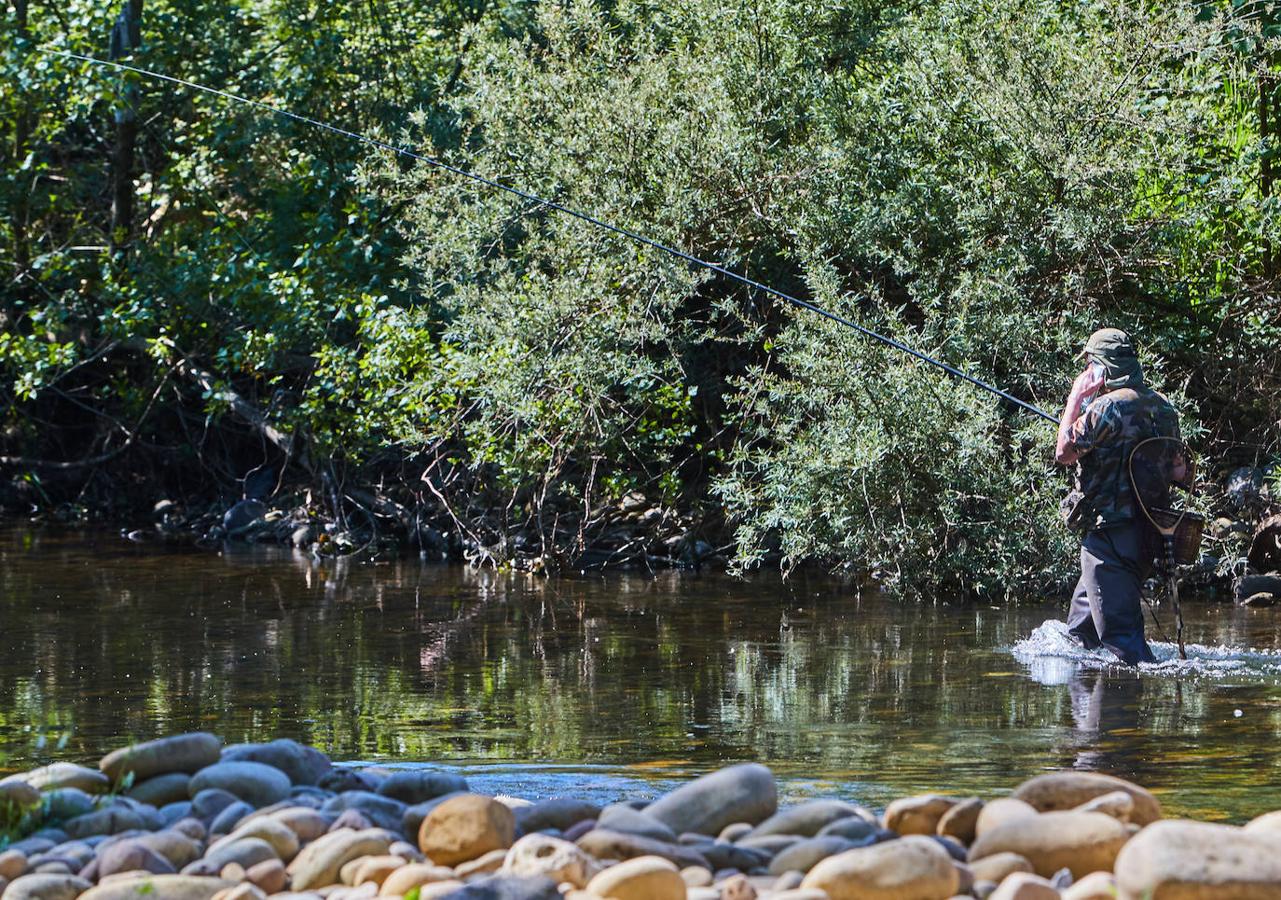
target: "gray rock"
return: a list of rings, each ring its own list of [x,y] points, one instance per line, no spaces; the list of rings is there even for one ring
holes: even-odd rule
[[[223,810],[234,803],[239,802],[236,796],[224,790],[217,788],[209,788],[196,793],[192,798],[192,815],[197,818],[207,823],[211,821]]]
[[[321,811],[327,813],[341,813],[348,810],[357,810],[366,816],[374,826],[398,832],[402,827],[407,808],[404,803],[383,795],[366,791],[347,791],[328,801],[321,807]]]
[[[394,772],[381,781],[377,788],[378,793],[409,805],[425,802],[447,794],[469,791],[466,779],[459,775],[451,773],[417,770]]]
[[[584,851],[599,860],[625,860],[643,856],[657,856],[668,860],[680,868],[698,866],[712,868],[705,857],[694,849],[677,844],[658,841],[641,836],[611,831],[600,826],[580,837],[576,843]]]
[[[318,787],[306,785],[296,785],[291,788],[289,798],[297,805],[303,805],[318,809],[336,794],[331,791],[325,790]]]
[[[875,822],[870,822],[860,816],[852,816],[831,822],[817,832],[817,836],[824,837],[841,837],[858,843],[874,837],[881,830]]]
[[[228,864],[234,862],[247,869],[258,863],[278,858],[275,849],[264,839],[253,837],[245,837],[209,848],[203,858],[197,859],[183,868],[182,875],[215,876]]]
[[[74,875],[34,873],[22,876],[9,883],[2,893],[5,900],[72,900],[92,887],[89,882]]]
[[[601,811],[597,819],[597,826],[614,831],[637,835],[674,844],[677,840],[677,834],[663,823],[625,803],[617,803],[606,807]]]
[[[514,810],[518,827],[526,834],[536,832],[551,830],[562,832],[581,821],[597,819],[601,812],[600,807],[585,801],[572,798],[553,798],[536,803],[532,806]]]
[[[230,745],[222,750],[222,760],[226,762],[250,761],[269,765],[285,773],[293,785],[315,785],[333,768],[329,758],[319,751],[289,739],[279,739],[263,744],[246,744]]]
[[[126,807],[114,806],[75,817],[65,822],[65,830],[69,837],[77,839],[87,838],[96,835],[109,835],[128,830],[142,830],[146,828],[144,817],[135,811]]]
[[[495,875],[475,881],[448,895],[451,900],[560,900],[561,896],[555,882],[545,877],[522,877],[503,875]]]
[[[124,796],[116,796],[109,799],[109,807],[129,809],[138,815],[143,823],[141,827],[145,830],[157,830],[163,826],[163,822],[156,807]]]
[[[775,856],[769,866],[769,874],[780,875],[792,871],[808,873],[819,861],[862,845],[841,837],[829,836],[827,837],[813,837],[797,842]]]
[[[352,790],[374,791],[377,786],[361,776],[356,770],[341,765],[333,768],[318,780],[317,787],[335,794]]]
[[[190,801],[182,801],[168,804],[160,808],[159,813],[163,822],[167,826],[172,824],[193,814],[193,803]]]
[[[223,518],[223,527],[228,536],[232,536],[246,529],[256,521],[267,513],[268,507],[261,500],[251,499],[239,501],[226,511]]]
[[[729,767],[700,778],[673,791],[646,807],[644,814],[661,822],[676,833],[695,832],[711,835],[717,834],[727,825],[738,822],[761,823],[777,812],[777,791],[774,778],[769,769],[758,764],[751,763]]]
[[[175,772],[156,776],[137,783],[126,793],[129,798],[157,807],[189,799],[191,795],[189,791],[190,776],[185,773]]]
[[[202,769],[193,776],[190,783],[190,791],[193,798],[201,791],[210,788],[220,788],[256,807],[268,805],[288,797],[291,785],[289,778],[279,769],[258,762],[244,761],[240,762],[220,762]]]
[[[153,874],[173,874],[177,871],[172,864],[161,855],[134,838],[116,843],[101,850],[98,856],[98,878],[127,871],[144,870]]]
[[[749,833],[747,837],[759,837],[776,834],[786,834],[810,837],[817,835],[827,826],[842,819],[853,818],[865,821],[871,828],[875,827],[875,816],[861,807],[840,800],[819,799],[781,810],[760,824]]]
[[[116,784],[129,772],[133,772],[135,783],[154,776],[171,772],[194,772],[218,761],[221,740],[208,733],[198,732],[165,738],[135,745],[112,752],[101,759],[98,768]]]
[[[230,834],[242,820],[254,812],[254,808],[247,803],[237,800],[220,811],[209,823],[209,834]]]
[[[60,788],[46,793],[44,797],[49,819],[56,821],[67,820],[93,811],[97,801],[87,793],[77,788]]]
[[[769,865],[771,855],[763,850],[740,846],[727,842],[712,842],[703,844],[696,844],[690,846],[704,856],[714,869],[732,868],[745,872]]]
[[[40,791],[48,791],[63,788],[76,788],[89,793],[102,793],[110,788],[110,780],[103,773],[76,764],[65,762],[58,762],[29,771],[12,775],[0,780],[0,784],[22,782]]]

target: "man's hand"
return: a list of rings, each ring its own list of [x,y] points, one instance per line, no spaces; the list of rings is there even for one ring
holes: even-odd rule
[[[1083,371],[1075,379],[1060,422],[1055,458],[1059,464],[1070,465],[1075,463],[1080,455],[1071,445],[1070,439],[1072,426],[1080,416],[1085,403],[1102,388],[1105,382],[1105,371],[1102,365],[1091,361]]]

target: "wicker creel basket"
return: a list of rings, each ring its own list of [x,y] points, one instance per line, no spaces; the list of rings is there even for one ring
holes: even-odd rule
[[[1151,510],[1152,517],[1160,528],[1167,530],[1177,524],[1174,535],[1174,543],[1175,559],[1178,564],[1187,565],[1195,563],[1199,560],[1202,537],[1206,519],[1197,513],[1160,508],[1155,508]]]

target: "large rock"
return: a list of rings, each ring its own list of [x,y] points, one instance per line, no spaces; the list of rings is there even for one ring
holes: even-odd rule
[[[875,820],[870,812],[856,805],[833,799],[818,799],[781,810],[756,826],[744,837],[753,838],[779,834],[813,837],[831,823],[849,818],[856,818],[872,827]]]
[[[423,821],[419,831],[419,847],[429,860],[439,865],[453,866],[476,858],[493,850],[510,848],[515,838],[515,816],[508,807],[492,798],[480,795],[466,794],[449,799],[432,810]]]
[[[82,839],[100,835],[111,835],[130,830],[146,830],[148,823],[144,816],[136,810],[127,807],[113,806],[76,817],[64,823],[64,830],[72,839]]]
[[[744,764],[726,768],[695,780],[658,799],[644,810],[645,814],[661,822],[676,833],[693,832],[715,836],[727,825],[738,822],[759,824],[777,812],[777,791],[774,777],[768,768],[757,764]]]
[[[972,843],[976,835],[977,823],[985,804],[978,798],[969,798],[958,802],[939,819],[936,830],[937,835],[953,838],[965,845]]]
[[[202,852],[202,846],[191,837],[175,829],[169,829],[136,838],[139,843],[164,857],[175,869],[179,869],[199,858]]]
[[[1281,897],[1281,838],[1264,832],[1254,832],[1236,827],[1179,820],[1156,822],[1145,828],[1128,843],[1116,859],[1115,873],[1122,900],[1142,898],[1146,900],[1274,900]]]
[[[676,866],[667,860],[657,857],[648,856],[632,859],[611,867],[594,876],[587,886],[587,891],[591,896],[611,900],[686,900],[687,888]]]
[[[452,773],[422,770],[395,771],[378,784],[377,793],[409,805],[421,803],[452,793],[464,793],[468,791],[468,784],[464,777]]]
[[[517,825],[523,832],[528,833],[553,829],[563,832],[579,822],[598,819],[602,811],[600,807],[586,801],[570,798],[553,798],[536,803],[530,807],[515,810]]]
[[[128,791],[127,797],[159,808],[172,803],[184,801],[192,796],[189,789],[190,777],[187,773],[175,772],[156,776],[137,783]]]
[[[208,849],[203,857],[184,867],[181,874],[188,875],[207,876],[220,874],[226,866],[233,863],[246,870],[259,863],[278,858],[272,846],[267,841],[254,837],[246,837]]]
[[[1076,879],[1095,871],[1110,871],[1121,848],[1129,838],[1129,832],[1125,824],[1106,814],[1095,812],[1066,811],[1044,813],[1031,818],[1016,820],[980,834],[970,849],[969,857],[972,862],[1003,852],[1016,853],[1028,860],[1036,874],[1049,879],[1060,869],[1068,868]]]
[[[177,867],[161,854],[138,838],[131,838],[113,843],[109,847],[104,843],[99,852],[97,873],[99,878],[131,871],[144,871],[156,875],[177,873]]]
[[[957,894],[960,882],[958,871],[948,853],[935,840],[922,836],[911,836],[846,852],[820,862],[806,875],[801,888],[824,890],[831,900],[943,900]]]
[[[668,826],[625,803],[616,803],[605,807],[597,816],[597,826],[612,831],[636,835],[654,840],[675,843],[678,835]]]
[[[1033,873],[1033,867],[1025,858],[1018,854],[1007,852],[1001,852],[973,861],[970,866],[975,881],[986,881],[998,884],[1008,876],[1017,872]]]
[[[367,791],[347,791],[327,801],[321,808],[322,813],[339,814],[351,810],[361,812],[373,826],[400,831],[407,807],[404,803],[387,796]]]
[[[118,782],[129,772],[133,773],[135,783],[162,774],[173,772],[193,773],[218,761],[222,741],[212,734],[197,732],[141,743],[109,753],[99,761],[99,768],[113,783]]]
[[[39,791],[49,791],[61,788],[75,788],[93,794],[103,793],[110,788],[110,779],[101,772],[68,762],[58,762],[0,780],[0,784],[11,783],[17,781],[25,783]]]
[[[1007,877],[989,897],[989,900],[1060,900],[1059,892],[1050,881],[1030,873],[1014,873]]]
[[[293,785],[315,785],[333,768],[329,758],[319,751],[290,739],[279,739],[263,744],[244,744],[230,745],[222,750],[221,759],[225,762],[256,762],[271,766],[285,773]]]
[[[222,811],[233,804],[240,802],[236,796],[224,790],[213,788],[208,788],[192,794],[192,815],[197,818],[207,823],[211,823]]]
[[[837,820],[823,827],[816,836],[823,837],[833,836],[840,837],[856,842],[862,842],[874,837],[880,830],[877,824],[860,816],[852,816]]]
[[[1028,803],[1014,798],[999,798],[985,804],[978,816],[975,827],[976,837],[996,828],[1016,821],[1033,818],[1038,815],[1038,811]]]
[[[580,837],[576,843],[581,849],[598,860],[623,860],[648,856],[656,856],[668,860],[680,868],[692,866],[710,867],[708,861],[695,848],[654,840],[637,835],[626,834],[602,828],[595,828]]]
[[[93,811],[101,799],[91,795],[77,788],[59,788],[44,793],[43,801],[49,820],[64,821]]]
[[[277,857],[286,863],[292,861],[299,851],[301,844],[296,833],[285,824],[277,819],[268,816],[250,819],[239,826],[233,831],[210,845],[207,852],[212,853],[227,845],[246,838],[257,838],[269,844]]]
[[[415,836],[419,833],[422,823],[430,812],[442,804],[456,797],[469,795],[465,792],[447,794],[437,798],[407,807],[402,818],[401,829],[406,835]]]
[[[93,888],[81,895],[86,900],[210,900],[220,891],[233,886],[232,882],[217,878],[198,877],[179,875],[157,875],[113,880]]]
[[[386,854],[394,838],[379,828],[362,831],[343,830],[327,834],[304,847],[287,868],[293,891],[304,891],[338,883],[339,875],[342,866],[353,859],[363,856]]]
[[[799,841],[778,853],[769,864],[768,872],[772,875],[780,876],[790,871],[807,873],[822,860],[856,848],[856,843],[840,837],[829,836],[811,838]]]
[[[585,888],[588,881],[598,873],[601,867],[598,863],[575,844],[550,836],[535,833],[520,839],[509,850],[502,866],[503,873],[519,876],[546,876],[558,884],[569,883],[580,889]]]
[[[1020,785],[1013,794],[1014,798],[1024,801],[1040,812],[1070,810],[1098,797],[1118,790],[1128,793],[1134,802],[1130,820],[1142,826],[1151,823],[1161,818],[1161,804],[1150,792],[1126,780],[1098,773],[1071,771],[1062,771],[1038,776]]]
[[[245,761],[241,762],[219,762],[201,769],[192,777],[189,788],[193,800],[204,790],[215,788],[223,790],[256,807],[266,806],[288,797],[291,784],[287,775],[277,768],[258,762]]]
[[[446,895],[449,900],[562,900],[555,881],[540,877],[523,877],[496,875],[474,881]]]
[[[945,814],[955,806],[957,802],[954,798],[943,797],[936,795],[924,795],[898,799],[889,804],[883,817],[883,826],[902,835],[928,835],[935,834],[939,822]]]
[[[13,880],[3,891],[3,900],[74,900],[92,887],[91,883],[74,875],[64,874],[28,874]]]
[[[452,881],[454,877],[453,869],[428,863],[409,863],[392,872],[383,882],[379,891],[379,895],[402,897],[414,888],[429,884]]]
[[[329,820],[322,814],[315,810],[304,807],[291,807],[273,812],[268,817],[284,825],[294,832],[299,841],[300,845],[308,843],[318,838],[329,830]]]

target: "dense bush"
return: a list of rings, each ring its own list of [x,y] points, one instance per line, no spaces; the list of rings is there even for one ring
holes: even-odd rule
[[[172,490],[232,499],[248,471],[283,468],[276,490],[315,485],[334,519],[367,493],[413,519],[458,534],[478,559],[566,564],[687,554],[705,543],[735,547],[739,565],[816,562],[874,574],[907,591],[998,594],[1053,585],[1071,566],[1070,542],[1053,515],[1064,478],[1050,463],[1051,428],[894,350],[579,220],[434,168],[169,85],[139,84],[138,233],[127,253],[78,249],[113,246],[104,171],[119,77],[34,52],[34,43],[82,48],[106,30],[107,14],[74,4],[62,20],[44,7],[4,40],[6,165],[0,243],[14,276],[3,291],[7,463],[39,503],[100,495],[110,471],[142,476],[140,503]],[[1057,412],[1083,338],[1102,323],[1130,329],[1143,345],[1151,379],[1176,399],[1199,449],[1223,465],[1266,462],[1277,450],[1276,202],[1272,195],[1275,15],[1270,4],[963,3],[896,4],[551,2],[530,6],[448,4],[404,10],[386,4],[182,3],[149,3],[141,63],[417,146],[452,163],[650,235],[848,315]],[[87,457],[104,463],[62,471],[45,463]]]

